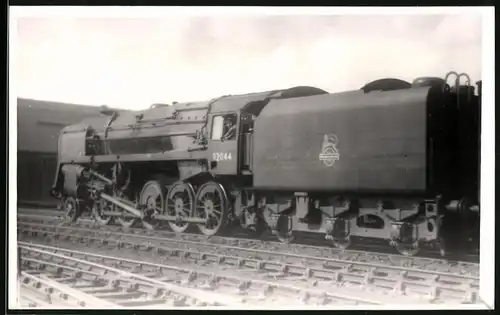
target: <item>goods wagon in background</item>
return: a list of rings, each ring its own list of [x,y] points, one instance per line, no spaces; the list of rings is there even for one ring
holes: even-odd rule
[[[17,98],[18,110],[18,175],[18,204],[24,206],[34,205],[54,207],[58,201],[49,195],[48,190],[52,183],[57,163],[57,156],[58,136],[62,128],[75,123],[87,117],[100,115],[100,107],[90,106]]]

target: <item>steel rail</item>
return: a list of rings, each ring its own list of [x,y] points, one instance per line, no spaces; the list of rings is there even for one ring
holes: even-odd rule
[[[439,251],[423,248],[419,255],[411,258],[416,259],[418,258],[423,259],[427,258],[436,260],[440,259],[445,260],[453,260],[463,262],[468,262],[479,263],[479,253],[478,249],[457,252],[456,250],[449,252],[446,258],[442,259]],[[359,252],[370,252],[374,254],[378,253],[391,255],[395,257],[399,256],[408,258],[409,257],[393,253],[394,249],[389,246],[380,244],[380,240],[375,240],[365,239],[362,244],[355,244],[347,251],[352,253]],[[296,246],[306,246],[312,249],[312,244],[316,245],[317,250],[332,250],[333,253],[344,252],[344,251],[336,248],[332,248],[331,241],[325,240],[322,234],[313,233],[313,235],[306,235],[308,233],[298,232],[302,234],[300,239],[292,244]],[[18,208],[18,212],[19,216],[24,217],[28,216],[35,217],[46,217],[52,215],[61,219],[65,214],[60,210],[54,210],[27,208]],[[91,213],[85,213],[79,218],[79,222],[88,224],[95,223]],[[233,231],[232,236],[238,239],[253,239],[250,235],[244,231]],[[276,242],[273,234],[269,232],[263,234],[260,240]],[[202,235],[187,232],[183,234],[190,235],[190,237],[209,238],[217,239],[217,237],[209,237]],[[162,232],[171,234],[174,233],[163,229]],[[221,238],[229,239],[232,237],[226,237],[222,236]],[[116,226],[115,224],[110,224]]]
[[[92,235],[77,235],[82,229],[64,227],[50,231],[34,228],[28,229],[31,233],[36,232],[61,236],[76,240],[83,239],[94,241],[100,244],[106,243],[119,247],[127,245],[135,249],[155,249],[159,254],[165,253],[185,259],[189,259],[197,263],[206,262],[243,269],[267,271],[274,277],[287,278],[291,276],[330,281],[337,285],[349,283],[383,290],[387,293],[395,292],[404,295],[411,292],[426,296],[431,300],[435,301],[442,297],[462,300],[469,303],[475,302],[477,295],[479,279],[475,277],[417,270],[411,268],[387,266],[364,262],[356,262],[319,258],[287,253],[274,253],[269,251],[257,250],[226,246],[221,247],[211,244],[197,244],[188,241],[189,248],[178,248],[179,241],[173,240],[165,240],[149,237],[123,234],[114,239],[109,239],[109,235],[102,236],[104,232],[91,230],[84,230]],[[256,256],[268,255],[267,260],[252,258]],[[193,249],[197,246],[210,248],[207,250]],[[65,229],[68,233],[63,233],[60,229]],[[161,242],[156,245],[151,241]]]
[[[339,252],[360,253],[385,254],[395,257],[418,259],[447,260],[453,260],[461,262],[470,262],[475,263],[479,261],[479,256],[478,252],[461,253],[451,252],[447,258],[443,259],[438,251],[430,251],[424,248],[420,251],[420,255],[411,257],[395,254],[392,247],[380,244],[380,241],[372,240],[366,240],[361,244],[355,244],[348,250],[343,250],[332,247],[331,241],[326,240],[318,234],[308,235],[305,233],[302,237],[291,245],[296,246],[304,246],[309,249],[315,248],[318,251],[331,251],[332,254],[338,254]],[[229,239],[261,241],[283,244],[276,241],[276,237],[269,231],[265,233],[258,239],[252,238],[249,234],[244,231],[233,231],[230,237],[224,236],[214,236],[208,237],[202,234],[185,232],[185,236],[195,239],[210,239],[214,241],[219,240],[223,242]],[[43,220],[52,214],[59,220],[65,215],[60,211],[43,212],[45,214],[36,213],[36,211],[24,209],[18,216],[22,218],[38,218]],[[78,223],[74,222],[71,224],[80,224],[85,225],[96,224],[91,214],[85,214],[79,218]],[[170,235],[176,233],[161,228],[153,232],[159,232]],[[121,226],[112,223],[107,227],[123,229]],[[141,228],[136,228],[132,230],[145,230]]]
[[[479,256],[478,252],[472,253],[452,253],[445,259],[440,256],[439,251],[430,251],[424,248],[420,251],[420,255],[411,257],[395,254],[392,247],[380,244],[380,241],[367,240],[361,244],[355,244],[348,250],[343,250],[332,247],[331,242],[316,234],[315,236],[305,234],[296,242],[290,245],[304,247],[310,250],[323,251],[330,251],[331,254],[335,255],[341,252],[354,254],[359,253],[365,253],[389,255],[403,259],[423,260],[428,259],[435,260],[453,260],[461,262],[472,262],[474,263],[479,261]],[[253,238],[243,231],[234,231],[230,237],[224,236],[214,236],[208,237],[204,235],[186,232],[183,233],[184,237],[201,240],[206,239],[223,242],[234,239],[239,240],[252,240],[256,242],[263,241],[286,245],[275,241],[276,237],[270,233],[264,233],[259,240]],[[29,217],[33,218],[36,217],[43,220],[50,214],[37,214],[36,211],[24,211],[18,216],[25,218]],[[85,225],[96,224],[90,215],[85,215],[79,218],[78,223],[71,223]],[[147,231],[150,232],[159,232],[169,236],[176,233],[164,229],[160,229],[155,231]],[[59,220],[65,215],[60,211],[52,211]],[[111,224],[105,228],[112,228],[123,229],[120,225]],[[132,230],[145,230],[141,228],[136,228]]]
[[[139,289],[138,282],[132,282],[128,279],[118,279],[90,271],[71,267],[58,263],[52,263],[47,261],[25,258],[25,265],[31,266],[38,266],[37,270],[41,269],[45,272],[52,267],[54,271],[52,278],[59,282],[69,282],[80,281],[76,284],[72,284],[71,288],[77,288],[83,292],[91,293],[97,296],[115,300],[117,304],[112,309],[128,307],[126,308],[132,308],[136,307],[152,309],[164,309],[167,305],[169,308],[176,308],[185,304],[186,300],[181,296],[171,296],[171,294],[159,289],[153,288],[148,283],[144,289],[144,283],[140,283],[143,287]],[[65,293],[61,293],[59,297],[53,295],[46,295],[47,289],[43,292],[34,292],[42,295],[42,298],[29,296],[24,291],[22,294],[22,299],[28,300],[28,306],[34,307],[39,306],[46,308],[66,308],[76,305],[67,302],[69,296]],[[132,300],[129,299],[144,295],[149,295],[152,299]],[[103,308],[104,304],[98,303],[94,307],[99,308]],[[77,306],[82,307],[84,303],[78,303]],[[39,282],[36,282],[34,286],[39,287]],[[49,286],[50,294],[54,290]],[[87,281],[83,281],[84,277],[88,277]]]
[[[67,256],[80,256],[85,259],[96,259],[102,262],[114,263],[121,267],[128,264],[136,275],[141,273],[155,276],[168,274],[173,275],[183,275],[182,282],[186,285],[197,283],[197,285],[203,284],[211,291],[223,286],[232,293],[236,289],[240,294],[245,293],[244,301],[252,300],[256,302],[265,302],[277,294],[289,298],[289,302],[299,300],[304,303],[314,298],[320,305],[331,304],[338,305],[342,300],[357,304],[376,304],[380,305],[394,303],[394,297],[373,292],[367,293],[353,288],[332,286],[325,290],[324,288],[308,287],[276,281],[269,281],[246,277],[229,275],[225,272],[220,273],[199,268],[194,271],[192,268],[187,268],[170,265],[127,259],[120,257],[81,252],[63,248],[34,244],[23,243],[23,246],[62,253]],[[422,301],[420,299],[402,296],[396,301],[401,304],[414,304]]]
[[[24,271],[21,271],[21,280],[23,284],[33,283],[32,284],[37,287],[44,286],[47,288],[47,293],[52,293],[55,291],[59,292],[60,295],[65,295],[71,297],[77,301],[77,305],[83,307],[93,307],[118,308],[119,306],[113,303],[97,298],[93,296],[80,291],[74,289],[70,286],[61,284],[43,275],[38,276],[31,275]]]
[[[469,274],[473,275],[477,275],[479,271],[479,264],[463,261],[452,261],[440,258],[412,257],[389,253],[355,250],[342,250],[330,247],[298,244],[284,244],[280,242],[256,240],[243,237],[225,237],[217,236],[207,237],[203,235],[187,233],[178,234],[174,232],[159,230],[149,230],[138,228],[131,228],[125,229],[121,227],[113,226],[97,226],[101,230],[105,230],[114,233],[118,233],[122,232],[166,238],[171,238],[180,240],[209,243],[220,245],[231,245],[248,248],[272,248],[273,251],[293,251],[306,253],[311,256],[333,258],[356,261],[363,260],[369,261],[378,260],[394,266],[406,266],[428,270],[433,267],[438,268],[453,269],[458,270],[453,273],[461,273],[466,272],[469,268]],[[45,218],[34,218],[30,215],[21,215],[17,222],[25,222],[29,221],[36,222],[57,222],[57,219]],[[86,220],[77,225],[83,228],[96,228],[96,223],[90,220]]]
[[[22,242],[18,242],[20,248],[29,252],[39,254],[35,256],[45,255],[53,259],[57,258],[93,268],[101,269],[106,273],[113,274],[112,280],[122,280],[131,281],[167,291],[201,303],[207,305],[238,307],[245,307],[248,306],[231,300],[226,296],[221,296],[211,292],[207,292],[190,288],[186,288],[166,282],[160,281],[150,278],[101,264],[72,257],[56,253],[63,250],[54,248],[26,243]],[[69,251],[73,254],[79,254],[87,257],[92,255],[75,251]],[[45,262],[30,260],[26,257],[23,257],[23,260],[32,262],[45,263]],[[85,296],[83,300],[87,300],[89,296]],[[104,307],[108,307],[107,305],[103,303]],[[113,259],[110,256],[106,258]],[[121,260],[119,258],[114,258],[115,259]],[[72,294],[77,294],[76,291]],[[58,265],[59,268],[63,266]]]
[[[29,277],[27,280],[21,272],[18,279],[19,286],[18,289],[18,300],[19,306],[23,307],[52,308],[60,307],[64,308],[71,307],[69,303],[61,298],[57,298],[62,297],[62,293],[57,297],[54,296],[53,292],[54,292],[53,288],[47,287],[42,287],[41,283],[37,281],[33,281]],[[53,303],[57,301],[57,305]]]
[[[24,222],[19,222],[18,226],[25,228],[29,227],[34,228],[43,229],[62,232],[66,229],[74,231],[91,233],[96,232],[110,236],[122,237],[135,237],[141,239],[155,241],[160,241],[178,246],[182,245],[187,248],[194,246],[202,246],[213,249],[237,250],[241,252],[245,251],[250,255],[256,255],[270,257],[267,259],[280,259],[284,257],[303,260],[310,260],[310,262],[343,262],[347,261],[355,263],[359,266],[368,266],[383,267],[401,271],[416,272],[423,274],[428,274],[444,276],[450,276],[467,279],[478,279],[479,268],[479,264],[456,262],[451,261],[426,259],[424,261],[420,260],[420,266],[412,259],[405,257],[401,260],[398,260],[399,256],[365,253],[354,253],[348,252],[334,257],[299,254],[302,248],[294,246],[276,247],[276,244],[264,242],[257,244],[248,243],[244,241],[232,242],[233,245],[226,245],[228,242],[222,244],[205,240],[191,240],[185,237],[178,238],[174,236],[174,238],[163,237],[163,233],[134,233],[138,230],[125,231],[119,230],[118,231],[99,228],[92,226],[87,228],[78,226],[57,226],[49,224]]]

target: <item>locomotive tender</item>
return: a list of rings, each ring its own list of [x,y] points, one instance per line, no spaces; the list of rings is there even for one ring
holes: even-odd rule
[[[100,117],[93,117],[63,129],[60,135],[57,172],[51,193],[60,197],[68,218],[75,221],[83,211],[91,211],[96,221],[104,226],[114,221],[128,228],[139,221],[147,229],[155,229],[166,223],[174,232],[183,233],[192,225],[207,236],[218,234],[234,222],[257,235],[269,227],[282,242],[290,242],[294,231],[322,233],[337,247],[347,248],[354,236],[387,240],[404,255],[415,255],[422,245],[437,246],[443,253],[445,244],[458,235],[466,237],[477,231],[479,211],[480,87],[477,96],[467,75],[451,72],[444,78],[420,78],[411,83],[394,79],[377,80],[358,90],[331,94],[315,87],[301,87],[242,95],[224,96],[204,102],[164,104],[155,104],[143,111],[125,112],[104,108]],[[455,75],[454,87],[447,84],[449,77]]]

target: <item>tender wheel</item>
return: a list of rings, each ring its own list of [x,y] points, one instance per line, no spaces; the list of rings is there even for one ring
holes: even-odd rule
[[[416,242],[412,244],[405,244],[397,242],[396,241],[395,247],[400,254],[406,256],[413,256],[417,254],[420,250],[419,245],[418,247],[418,242]]]
[[[178,182],[174,183],[170,189],[166,198],[166,207],[167,215],[174,216],[178,218],[186,218],[190,217],[193,212],[194,206],[195,197],[193,188],[189,183]],[[190,224],[187,222],[175,221],[173,222],[169,221],[168,224],[173,231],[178,233],[182,233],[186,231]]]
[[[161,225],[161,221],[154,218],[154,214],[162,214],[164,210],[164,190],[160,181],[152,180],[154,181],[149,181],[144,185],[140,195],[140,204],[146,205],[146,211],[148,211],[148,216],[142,219],[142,223],[145,228],[152,230],[157,228]]]
[[[198,228],[204,235],[211,236],[219,233],[224,224],[226,223],[228,218],[229,202],[224,189],[219,183],[213,182],[208,182],[200,187],[196,196],[196,216],[207,221],[203,224],[197,224]]]
[[[113,205],[103,200],[102,200],[94,202],[92,209],[95,221],[100,225],[104,226],[109,224],[113,221],[111,216],[107,216],[102,214],[103,211],[113,211],[114,208]]]
[[[463,242],[462,247],[465,247],[472,242],[478,241],[479,233],[480,222],[480,218],[478,214],[471,211],[471,207],[475,204],[472,199],[468,197],[465,197],[460,200],[459,205],[459,216],[462,230],[461,234],[462,238],[461,242]]]
[[[292,231],[292,226],[291,217],[287,215],[283,214],[279,216],[277,224],[277,228],[273,233],[278,239],[281,243],[288,244],[294,241],[294,237]]]
[[[351,245],[351,240],[350,236],[345,237],[347,238],[338,239],[334,239],[332,240],[332,244],[334,247],[339,249],[344,250],[348,249]]]
[[[64,212],[63,222],[69,223],[76,222],[81,213],[78,201],[73,197],[64,197],[64,199],[62,203],[62,209]]]
[[[281,243],[288,244],[292,243],[294,241],[294,237],[291,233],[287,234],[283,234],[280,233],[276,234],[276,235],[278,239]]]
[[[394,231],[392,231],[396,233],[392,237],[391,244],[393,244],[396,249],[401,255],[408,256],[413,256],[417,254],[420,250],[419,241],[415,234],[415,225],[409,222],[405,222],[401,225]]]
[[[239,220],[232,222],[239,223],[240,227],[244,229],[248,235],[254,238],[261,238],[268,229],[268,227],[265,220],[262,216],[259,209],[245,208],[240,215]]]

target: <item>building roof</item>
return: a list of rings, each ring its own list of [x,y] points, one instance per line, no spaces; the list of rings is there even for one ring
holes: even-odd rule
[[[60,102],[56,102],[43,100],[38,100],[26,98],[17,98],[17,104],[20,109],[26,107],[30,108],[35,107],[39,109],[46,109],[58,111],[73,111],[75,110],[79,112],[95,113],[96,110],[99,111],[100,107],[96,106],[80,104]]]

